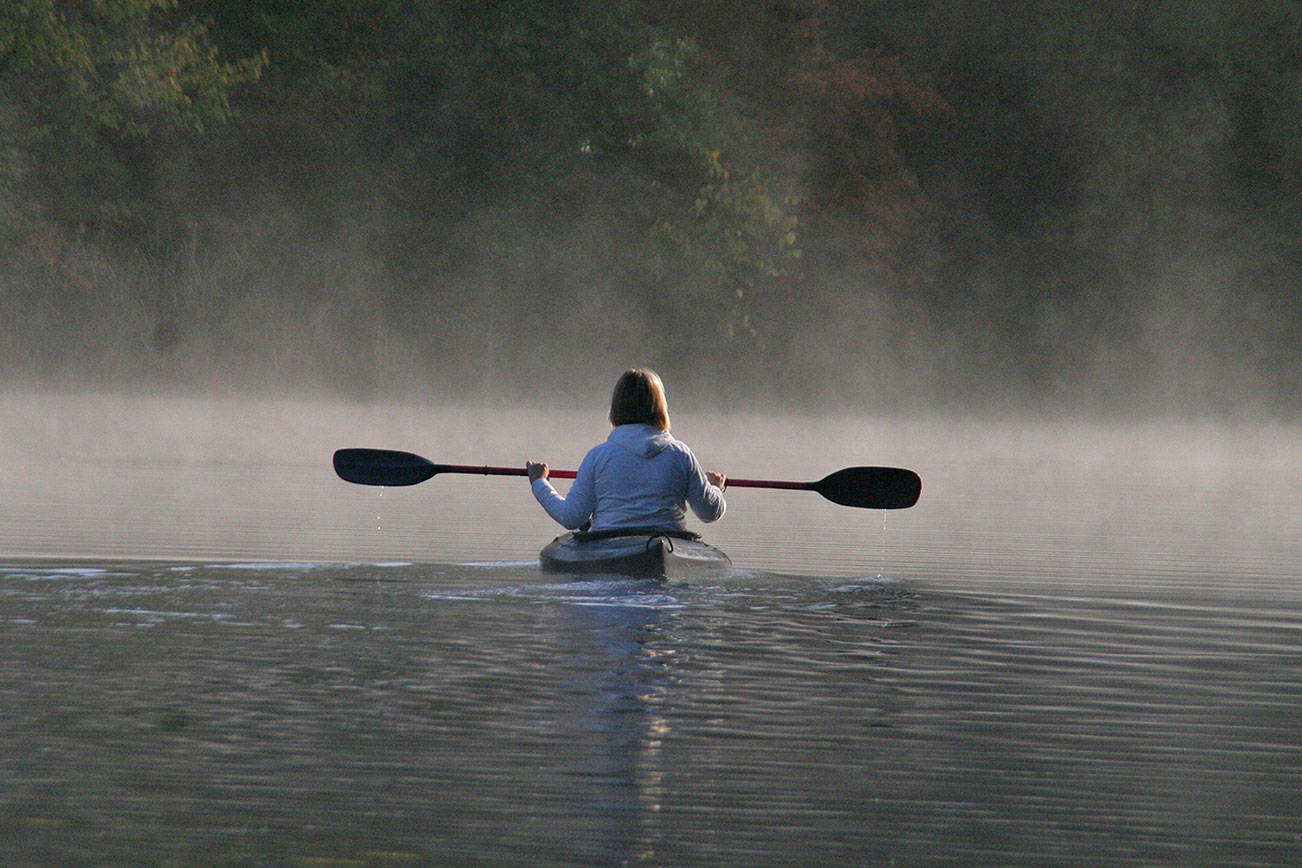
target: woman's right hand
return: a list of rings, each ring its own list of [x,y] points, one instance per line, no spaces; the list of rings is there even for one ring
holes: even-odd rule
[[[726,475],[708,470],[706,473],[707,480],[713,485],[721,489],[721,490],[726,489]]]
[[[541,479],[547,479],[549,475],[549,468],[546,463],[536,462],[526,462],[526,468],[529,479],[531,483]]]

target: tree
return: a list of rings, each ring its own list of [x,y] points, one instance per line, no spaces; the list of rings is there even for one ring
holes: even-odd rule
[[[146,215],[150,199],[150,173],[161,146],[174,136],[198,135],[230,118],[232,90],[257,79],[266,59],[259,54],[229,63],[220,59],[203,23],[177,13],[177,0],[102,0],[73,4],[44,0],[0,3],[0,110],[7,121],[2,129],[8,199],[33,203],[41,215],[61,225],[105,233]]]
[[[713,0],[682,0],[661,9],[656,20],[682,28],[699,55],[692,64],[690,85],[710,95],[691,128],[699,138],[700,165],[708,175],[690,208],[691,221],[676,220],[672,237],[701,260],[739,300],[736,315],[744,321],[753,310],[752,299],[778,317],[809,285],[802,275],[825,275],[832,270],[859,271],[863,278],[899,285],[912,281],[910,250],[926,240],[930,219],[926,194],[918,182],[904,143],[919,120],[946,116],[949,107],[925,78],[911,74],[897,57],[865,44],[840,44],[829,37],[848,4],[822,0],[759,4]]]

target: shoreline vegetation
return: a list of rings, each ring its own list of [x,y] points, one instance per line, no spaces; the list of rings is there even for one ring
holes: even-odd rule
[[[359,398],[414,394],[522,396],[584,383],[593,369],[650,363],[680,392],[760,394],[776,404],[971,407],[1008,405],[1296,418],[1302,407],[1302,136],[1298,6],[1280,1],[1155,3],[1127,11],[1038,1],[993,14],[984,4],[871,4],[806,0],[784,4],[514,2],[488,5],[334,0],[296,4],[129,0],[109,5],[22,4],[0,9],[0,361],[6,379],[51,386],[299,387]]]

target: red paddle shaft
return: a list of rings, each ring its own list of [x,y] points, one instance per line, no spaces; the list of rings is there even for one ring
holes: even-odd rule
[[[524,476],[528,473],[525,468],[519,467],[462,465],[441,465],[441,472],[448,472],[466,474],[512,476]],[[728,478],[727,487],[763,488],[795,490],[810,490],[812,486],[808,482],[779,481],[752,479],[740,479]],[[576,471],[571,470],[549,469],[549,477],[561,479],[574,479],[577,475]]]
[[[802,490],[813,490],[813,484],[805,482],[781,481],[731,478],[727,478],[726,487],[764,488],[773,489]]]
[[[527,470],[523,467],[484,466],[462,465],[440,465],[440,472],[447,472],[467,474],[511,476],[527,476]],[[577,475],[576,471],[568,470],[549,470],[549,476],[554,478],[567,479],[574,479]]]

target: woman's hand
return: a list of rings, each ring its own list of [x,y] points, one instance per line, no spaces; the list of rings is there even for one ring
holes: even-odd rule
[[[529,479],[531,483],[541,479],[547,479],[549,475],[549,468],[546,463],[536,462],[526,462],[526,468]]]
[[[721,489],[725,489],[727,480],[726,475],[710,471],[706,472],[707,479],[711,484]]]

